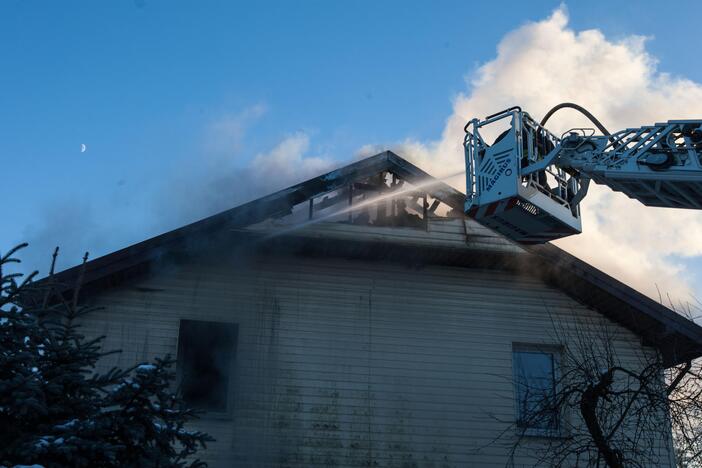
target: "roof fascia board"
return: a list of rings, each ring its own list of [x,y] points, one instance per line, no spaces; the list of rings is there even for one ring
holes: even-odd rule
[[[615,298],[630,305],[640,312],[663,325],[667,333],[676,332],[702,345],[702,327],[692,326],[688,319],[601,271],[553,245],[549,244],[525,246],[527,251],[546,263],[566,271],[584,280],[592,285],[606,292]]]

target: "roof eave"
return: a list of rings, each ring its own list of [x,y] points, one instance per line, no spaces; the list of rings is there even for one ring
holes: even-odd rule
[[[87,262],[83,276],[84,284],[98,283],[109,286],[109,281],[98,281],[114,275],[119,276],[128,271],[141,271],[151,262],[158,259],[165,253],[185,248],[195,242],[206,241],[212,236],[257,223],[268,218],[285,215],[296,205],[321,194],[342,188],[354,180],[371,176],[384,171],[390,171],[411,183],[417,184],[433,177],[389,150],[314,178],[182,227]],[[702,355],[702,328],[667,308],[553,245],[524,246],[533,256],[535,267],[530,267],[530,274],[535,273],[584,303],[603,311],[606,306],[593,300],[594,295],[580,293],[582,284],[595,288],[610,300],[606,307],[614,317],[663,349],[673,342],[671,350],[667,353],[667,362],[673,364]],[[434,180],[429,191],[434,197],[462,213],[465,195],[440,181]],[[83,267],[77,266],[58,273],[55,278],[59,283],[67,285],[66,291],[71,290]],[[618,306],[623,312],[617,313]]]

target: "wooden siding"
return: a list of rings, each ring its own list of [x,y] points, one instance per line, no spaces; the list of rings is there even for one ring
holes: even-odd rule
[[[87,334],[106,334],[105,349],[123,349],[123,353],[106,357],[103,366],[125,365],[176,352],[180,318],[238,323],[239,339],[232,381],[233,407],[231,417],[205,417],[193,425],[211,433],[218,440],[203,454],[211,466],[338,466],[427,467],[506,466],[506,443],[491,443],[513,420],[512,343],[557,344],[553,323],[565,329],[590,326],[602,316],[537,280],[504,272],[440,266],[413,268],[391,263],[332,258],[262,257],[243,262],[231,257],[203,255],[177,266],[166,267],[135,284],[113,289],[91,299],[107,308],[84,319]],[[643,351],[635,335],[619,327],[615,343],[623,360],[636,360]],[[465,233],[456,232],[462,222],[431,226],[433,242],[466,242]],[[317,226],[319,235],[348,235],[349,231],[336,226]],[[480,248],[516,248],[486,235]],[[426,232],[396,229],[394,233],[420,239]],[[391,231],[365,228],[368,236],[389,236]],[[526,451],[521,462],[529,463]]]
[[[495,252],[526,254],[525,250],[517,244],[497,235],[485,227],[470,219],[432,217],[427,224],[427,229],[388,227],[373,227],[340,223],[325,222],[314,224],[291,230],[290,226],[282,225],[276,229],[307,237],[323,237],[344,240],[377,241],[389,241],[405,245],[418,246],[429,246],[478,250],[487,250]],[[263,226],[250,228],[251,231],[264,230],[268,232],[277,232],[275,227],[268,224]]]

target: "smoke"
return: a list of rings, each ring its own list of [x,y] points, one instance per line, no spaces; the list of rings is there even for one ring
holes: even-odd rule
[[[220,151],[204,151],[201,156],[175,168],[166,180],[155,202],[159,216],[154,230],[169,230],[228,209],[328,171],[340,164],[329,157],[310,155],[310,137],[302,131],[286,136],[270,150],[256,155],[248,162],[242,163],[245,153],[240,150],[236,139],[227,133],[239,134],[239,126],[225,125],[215,122],[207,133],[217,135],[220,141],[229,141],[229,152],[222,146]],[[244,114],[251,113],[247,109]]]
[[[283,137],[271,148],[251,158],[246,146],[246,138],[249,131],[266,112],[266,106],[259,104],[235,113],[222,115],[205,125],[200,136],[199,150],[183,160],[168,167],[159,176],[159,185],[152,189],[120,184],[101,207],[95,200],[56,199],[42,208],[37,223],[25,227],[21,237],[31,245],[17,255],[23,260],[16,270],[26,273],[36,269],[43,275],[47,273],[54,247],[60,245],[60,253],[57,264],[58,271],[78,264],[87,249],[92,259],[228,209],[328,171],[340,164],[328,156],[311,154],[309,135],[303,132],[297,132]]]
[[[57,271],[70,267],[79,263],[88,249],[90,253],[90,258],[94,258],[95,251],[106,253],[115,248],[124,247],[124,242],[144,240],[134,236],[127,226],[116,224],[109,225],[100,223],[93,204],[88,200],[78,200],[56,199],[41,208],[36,223],[26,226],[22,233],[22,240],[29,243],[29,247],[14,255],[23,262],[18,265],[13,265],[13,269],[26,274],[37,269],[43,275],[48,273],[51,263],[51,258],[55,247],[60,247],[56,265]]]
[[[429,142],[406,140],[395,146],[397,151],[432,174],[445,174],[463,166],[463,127],[470,118],[484,116],[514,105],[520,105],[538,119],[553,106],[564,101],[576,102],[586,107],[604,123],[611,131],[673,119],[702,118],[702,85],[686,79],[671,76],[658,70],[656,59],[645,50],[646,39],[639,35],[613,41],[597,30],[575,31],[569,28],[567,10],[562,6],[544,20],[526,24],[507,34],[498,44],[496,57],[475,70],[468,80],[468,91],[457,96],[440,140]],[[594,186],[583,204],[583,234],[555,242],[558,246],[657,299],[658,289],[680,300],[688,300],[693,290],[685,265],[674,258],[690,258],[702,255],[702,214],[698,212],[646,207],[604,187]],[[593,126],[574,111],[563,110],[551,119],[548,126],[556,135],[572,127]],[[464,190],[465,182],[454,181],[458,189]],[[372,152],[372,146],[367,146],[361,152]]]
[[[613,41],[598,30],[575,31],[569,27],[566,8],[560,7],[544,20],[525,24],[506,35],[498,44],[496,56],[473,71],[467,79],[467,90],[454,98],[452,114],[447,118],[441,137],[434,141],[404,140],[390,147],[437,178],[463,169],[463,127],[468,118],[484,116],[513,105],[520,105],[538,119],[557,102],[572,101],[585,106],[612,130],[678,118],[700,118],[702,114],[702,84],[660,72],[655,58],[646,51],[646,38],[636,35]],[[91,220],[91,209],[83,207],[70,217],[48,216],[44,224],[30,228],[26,238],[33,242],[36,251],[49,254],[55,242],[76,244],[71,253],[76,262],[85,248],[98,255],[127,245],[126,241],[137,241],[229,208],[344,164],[327,155],[312,154],[309,135],[299,132],[285,136],[277,145],[248,159],[244,142],[249,127],[266,113],[266,106],[256,105],[237,114],[225,115],[207,125],[202,138],[202,151],[168,173],[149,205],[154,221],[125,228]],[[557,245],[610,274],[657,299],[659,290],[681,300],[687,300],[694,289],[686,264],[679,259],[698,259],[702,252],[702,213],[645,207],[623,195],[595,185],[583,204],[583,234],[558,241]],[[548,127],[557,134],[571,127],[591,125],[575,112],[566,109],[552,118]],[[358,158],[386,149],[387,145],[369,145],[359,148]],[[449,182],[463,191],[464,181],[460,177]],[[56,233],[55,226],[64,226],[63,232]]]
[[[205,154],[211,159],[218,158],[227,160],[232,153],[241,153],[247,129],[267,113],[267,107],[260,103],[244,109],[239,113],[223,115],[211,122],[206,128],[203,149]]]

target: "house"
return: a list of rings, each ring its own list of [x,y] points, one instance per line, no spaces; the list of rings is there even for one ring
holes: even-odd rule
[[[194,425],[217,438],[203,455],[211,466],[430,466],[434,467],[505,466],[508,454],[504,444],[495,442],[519,416],[519,393],[514,385],[518,367],[535,357],[552,375],[558,363],[559,344],[553,323],[585,327],[604,322],[615,331],[612,345],[625,359],[656,350],[670,366],[702,355],[702,330],[667,308],[552,245],[522,247],[512,243],[462,216],[465,196],[389,151],[383,153],[86,263],[82,299],[106,308],[83,318],[87,335],[106,335],[105,349],[123,349],[122,354],[106,356],[104,366],[125,366],[157,356],[176,355],[182,391],[187,400],[206,413]],[[58,274],[61,282],[70,285],[80,272],[77,267]],[[673,459],[670,445],[660,447],[661,466]],[[518,455],[530,461],[528,450]]]

